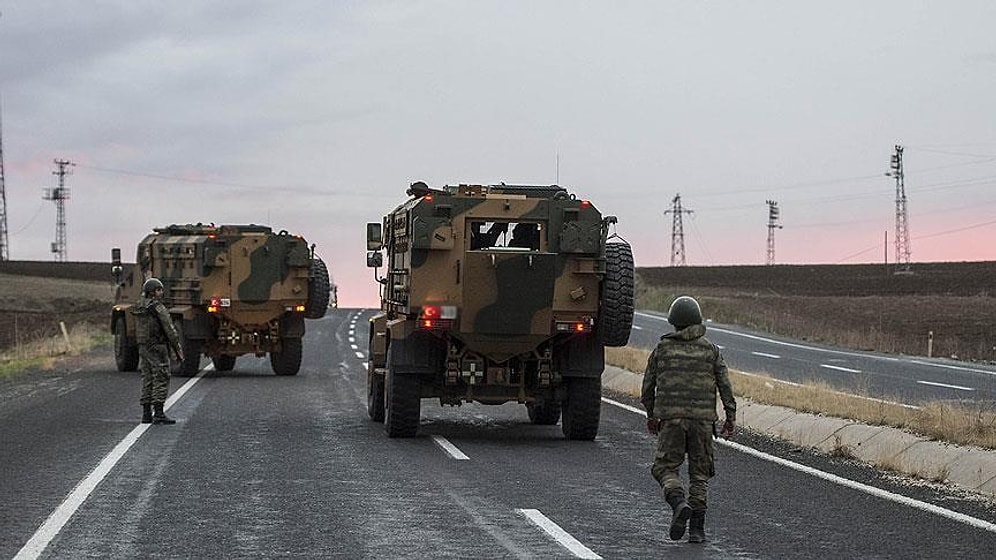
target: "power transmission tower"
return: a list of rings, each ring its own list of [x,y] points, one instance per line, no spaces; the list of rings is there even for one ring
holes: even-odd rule
[[[910,273],[911,249],[908,223],[907,202],[904,183],[903,149],[902,145],[895,145],[895,153],[891,156],[890,171],[885,175],[894,177],[896,182],[896,214],[895,221],[896,225],[895,242],[896,263],[897,267],[896,273]]]
[[[671,254],[670,261],[671,266],[683,266],[686,264],[685,257],[684,238],[683,229],[682,214],[692,214],[693,210],[683,209],[680,194],[676,194],[672,201],[672,208],[663,214],[673,214],[672,227]]]
[[[774,231],[783,227],[777,223],[780,217],[780,212],[777,201],[766,200],[769,209],[767,245],[767,252],[766,265],[775,265],[775,238]]]
[[[9,260],[9,243],[7,219],[7,212],[5,188],[3,153],[2,124],[2,105],[0,105],[0,262]]]
[[[69,199],[69,190],[65,185],[65,176],[70,173],[67,167],[76,165],[72,161],[57,159],[53,161],[57,166],[57,170],[52,173],[58,177],[58,187],[45,189],[42,199],[54,201],[57,210],[56,231],[56,241],[51,244],[51,251],[55,256],[56,261],[64,263],[67,259],[67,240],[65,210],[65,201]]]

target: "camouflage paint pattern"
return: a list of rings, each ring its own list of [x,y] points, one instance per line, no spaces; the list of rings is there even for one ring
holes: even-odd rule
[[[303,336],[303,320],[297,307],[307,305],[311,256],[311,252],[305,238],[283,232],[275,233],[266,225],[188,225],[157,227],[138,244],[135,267],[126,273],[118,290],[112,323],[119,314],[124,314],[129,335],[134,336],[134,323],[126,311],[138,301],[144,279],[154,275],[165,284],[165,302],[173,316],[184,318],[185,335],[204,338],[203,354],[210,356],[279,351],[281,338],[286,335]],[[207,311],[213,299],[222,300],[224,304],[213,311]]]
[[[658,438],[658,444],[651,470],[652,475],[662,487],[666,495],[668,491],[678,489],[685,490],[680,475],[680,468],[687,454],[688,462],[689,483],[687,495],[689,504],[693,510],[707,510],[708,480],[715,475],[713,444],[712,422],[676,418],[662,422]]]
[[[505,393],[482,386],[463,394],[466,400],[486,394],[488,402],[531,401],[533,396],[522,387],[521,372],[533,373],[551,363],[550,353],[574,335],[569,326],[584,324],[590,333],[599,313],[601,277],[604,272],[604,246],[609,225],[591,203],[578,199],[560,187],[522,187],[462,185],[429,190],[415,195],[383,218],[386,275],[382,287],[382,315],[390,321],[371,319],[371,326],[388,332],[371,331],[371,366],[385,368],[387,346],[410,336],[425,307],[454,308],[457,314],[445,328],[431,331],[450,349],[450,367],[463,372],[470,361],[487,372],[472,383],[507,385]],[[516,247],[514,225],[525,224],[534,237]],[[446,388],[441,380],[430,395],[423,384],[423,397],[463,391],[464,387]],[[484,242],[488,227],[496,225],[505,227],[491,242]],[[586,374],[601,376],[601,368]]]

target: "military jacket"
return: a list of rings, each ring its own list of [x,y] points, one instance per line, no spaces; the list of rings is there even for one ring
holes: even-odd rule
[[[159,299],[149,298],[143,295],[137,304],[133,307],[132,311],[136,319],[136,339],[139,344],[168,344],[174,348],[179,347],[179,337],[166,307]]]
[[[649,416],[665,420],[680,418],[710,421],[717,421],[716,397],[718,391],[728,420],[736,421],[736,406],[726,364],[718,347],[705,338],[705,326],[697,324],[663,336],[648,360],[643,382],[641,401]]]

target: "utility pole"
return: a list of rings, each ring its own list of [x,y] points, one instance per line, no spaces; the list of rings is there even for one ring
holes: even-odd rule
[[[910,274],[911,249],[908,223],[907,202],[904,183],[903,146],[895,144],[895,153],[891,156],[890,169],[885,175],[895,177],[896,187],[895,248],[896,257],[895,261],[897,266],[896,274]]]
[[[9,260],[9,243],[7,219],[7,213],[4,172],[3,149],[2,124],[2,103],[0,103],[0,262]]]
[[[67,240],[65,210],[65,201],[69,199],[69,190],[65,185],[65,176],[70,173],[67,167],[76,165],[72,161],[57,159],[53,161],[57,166],[57,170],[52,173],[58,177],[58,188],[46,188],[43,195],[43,200],[50,200],[54,202],[57,210],[56,231],[56,241],[52,243],[51,250],[57,262],[65,262],[67,258]]]
[[[767,252],[766,265],[775,265],[775,240],[774,231],[783,227],[777,223],[780,217],[780,212],[777,201],[768,200],[766,201],[769,211],[769,215],[767,227],[768,228],[767,245]]]
[[[676,194],[672,201],[672,208],[664,212],[664,215],[673,214],[672,227],[671,254],[670,261],[671,266],[683,266],[686,264],[685,257],[684,238],[683,229],[682,214],[692,214],[693,210],[683,209],[680,194]]]

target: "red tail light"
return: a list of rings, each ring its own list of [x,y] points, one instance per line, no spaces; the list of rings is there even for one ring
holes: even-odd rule
[[[457,310],[455,306],[426,305],[422,307],[418,322],[419,327],[423,329],[447,329],[452,327],[457,314]]]

